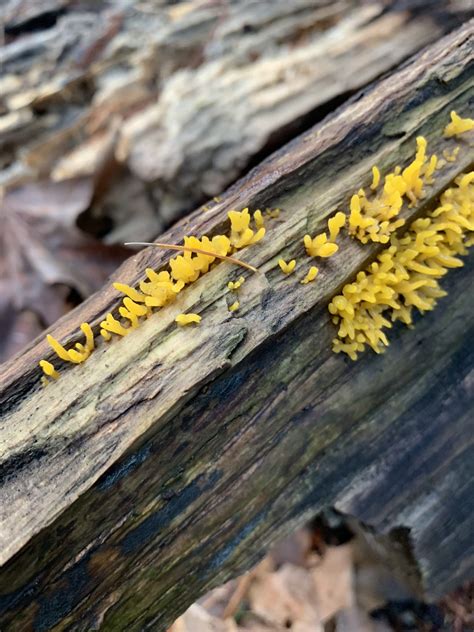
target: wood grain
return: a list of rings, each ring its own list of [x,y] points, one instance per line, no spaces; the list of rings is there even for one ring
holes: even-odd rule
[[[252,565],[269,543],[324,506],[333,505],[387,535],[405,528],[425,592],[432,597],[458,583],[471,571],[473,552],[468,523],[472,518],[472,402],[473,333],[469,289],[472,279],[472,256],[442,284],[450,291],[437,310],[418,320],[415,329],[395,328],[388,352],[382,356],[366,355],[356,364],[330,352],[333,331],[326,305],[336,291],[376,254],[378,248],[343,239],[339,253],[322,265],[317,284],[302,286],[297,282],[310,266],[302,245],[303,233],[320,231],[335,209],[346,209],[351,193],[370,181],[370,168],[375,162],[384,170],[411,159],[418,133],[427,137],[431,152],[456,145],[441,138],[451,108],[466,115],[473,101],[474,22],[470,22],[349,103],[256,168],[206,211],[199,210],[162,237],[177,244],[185,234],[212,234],[226,229],[226,211],[231,208],[281,207],[281,218],[271,221],[264,242],[239,253],[260,272],[249,276],[241,291],[241,309],[233,315],[227,311],[226,281],[241,273],[223,262],[180,295],[178,302],[154,315],[134,334],[96,350],[85,365],[63,368],[61,380],[45,389],[39,387],[38,359],[51,357],[43,338],[2,367],[0,435],[0,629],[5,630],[162,630],[204,590]],[[86,319],[96,327],[106,311],[118,307],[117,293],[109,285],[50,329],[65,344],[77,340],[78,325]],[[450,181],[472,163],[472,149],[462,141],[459,159],[442,170],[419,208],[405,210],[407,218],[426,211]],[[134,286],[147,266],[162,267],[170,255],[148,248],[128,260],[113,277]],[[174,315],[187,309],[203,314],[202,326],[192,330],[174,328]],[[279,256],[298,258],[297,275],[282,276],[277,264]]]

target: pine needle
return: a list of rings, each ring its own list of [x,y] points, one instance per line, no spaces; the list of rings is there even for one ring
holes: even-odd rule
[[[126,242],[124,246],[153,246],[176,251],[185,251],[214,257],[238,265],[254,272],[258,272],[257,268],[247,263],[237,259],[236,258],[197,248],[189,247],[182,245],[177,245],[158,242]]]

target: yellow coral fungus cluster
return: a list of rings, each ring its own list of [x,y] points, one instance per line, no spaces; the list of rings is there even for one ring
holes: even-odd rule
[[[389,242],[391,234],[406,223],[403,219],[396,219],[402,208],[405,197],[412,206],[424,195],[423,187],[425,183],[431,183],[434,172],[437,166],[437,155],[432,155],[428,161],[426,154],[427,143],[425,138],[420,135],[417,139],[417,150],[414,160],[404,169],[397,167],[385,176],[383,187],[379,193],[372,196],[367,197],[363,189],[352,196],[350,203],[349,228],[349,234],[364,243],[371,241],[384,244]],[[380,170],[376,167],[372,167],[373,179],[370,187],[374,192],[378,189],[381,179]]]
[[[339,234],[341,229],[345,226],[346,218],[345,214],[341,212],[337,212],[335,216],[331,217],[328,221],[329,239],[328,239],[326,231],[312,238],[308,234],[304,236],[303,242],[308,256],[326,258],[330,257],[338,251],[338,246],[335,242]]]
[[[200,239],[194,236],[184,237],[184,252],[169,260],[169,270],[157,272],[150,268],[146,268],[146,279],[140,282],[138,289],[122,283],[113,283],[114,288],[125,296],[118,310],[118,318],[109,312],[100,324],[100,333],[103,339],[108,341],[115,335],[123,337],[138,327],[142,319],[151,316],[153,308],[160,308],[171,303],[185,286],[196,281],[199,277],[207,272],[216,259],[225,258],[236,263],[229,255],[242,248],[259,242],[265,234],[264,220],[261,211],[257,210],[252,219],[247,208],[241,211],[230,211],[228,215],[231,226],[230,237],[226,235],[217,235],[211,238],[204,236]],[[86,338],[86,344],[76,343],[75,348],[67,350],[54,338],[48,334],[47,340],[60,359],[75,363],[81,363],[87,359],[94,348],[94,339],[91,327],[86,323],[82,323],[81,328]],[[43,360],[39,362],[44,374],[43,384],[50,376],[57,380],[58,374],[51,363]],[[196,314],[180,314],[175,321],[181,326],[194,322],[200,322],[201,317]],[[241,277],[228,288],[236,290],[243,284],[245,278]]]
[[[439,206],[426,217],[415,220],[402,238],[392,236],[390,244],[366,270],[359,272],[354,282],[346,285],[340,294],[333,299],[329,306],[329,310],[338,329],[338,336],[333,342],[333,351],[346,353],[353,360],[368,346],[380,354],[389,343],[384,330],[391,328],[393,322],[399,320],[408,325],[412,324],[412,312],[415,307],[422,313],[434,308],[438,299],[446,294],[437,282],[449,269],[464,265],[458,255],[466,255],[468,246],[473,245],[474,217],[474,171],[457,178],[453,187],[445,191],[441,197]]]
[[[450,113],[451,121],[446,127],[444,131],[444,136],[447,137],[457,136],[466,132],[470,131],[474,129],[474,119],[468,118],[461,118],[454,110]]]
[[[228,214],[231,224],[231,230],[230,243],[234,248],[239,249],[243,248],[249,245],[255,244],[263,238],[265,234],[265,229],[263,225],[263,217],[260,211],[255,212],[254,217],[256,232],[250,226],[251,219],[248,207],[240,211],[230,211]]]

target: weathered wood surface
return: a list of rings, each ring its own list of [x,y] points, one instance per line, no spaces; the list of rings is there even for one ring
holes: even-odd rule
[[[351,193],[370,180],[370,167],[377,162],[384,170],[411,158],[418,133],[427,136],[431,152],[455,145],[440,134],[453,108],[466,115],[473,102],[474,26],[472,21],[375,86],[252,171],[207,212],[197,211],[163,237],[177,244],[185,234],[209,234],[225,227],[228,208],[282,207],[281,217],[270,225],[265,241],[240,255],[261,271],[248,277],[241,294],[241,309],[233,316],[226,309],[226,283],[237,271],[221,263],[179,297],[177,303],[155,315],[131,336],[97,350],[85,365],[64,369],[61,380],[42,391],[36,361],[51,356],[43,339],[33,343],[21,356],[4,365],[0,388],[1,423],[0,555],[0,629],[5,630],[162,630],[203,591],[250,566],[266,545],[321,508],[331,504],[370,525],[381,534],[405,533],[427,595],[434,596],[460,582],[472,569],[472,443],[472,256],[442,284],[450,291],[437,310],[420,319],[414,329],[396,328],[388,353],[380,357],[368,354],[355,364],[330,352],[334,332],[326,311],[328,300],[378,249],[345,239],[339,253],[322,266],[317,284],[305,286],[278,271],[277,257],[297,257],[303,269],[302,234],[320,230],[335,209],[346,208]],[[118,305],[116,292],[108,286],[51,328],[61,342],[75,341],[79,323],[86,320],[97,326],[104,313]],[[163,266],[170,255],[148,248],[127,261],[113,277],[134,285],[142,278],[145,266]],[[406,210],[407,216],[424,211],[454,176],[472,164],[472,149],[462,141],[459,159],[442,170],[420,208]],[[189,309],[203,313],[202,326],[192,331],[175,329],[174,314]]]
[[[222,191],[252,163],[321,118],[330,105],[340,101],[459,24],[469,11],[464,0],[446,2],[416,1],[416,6],[396,1],[359,3],[354,0],[248,0],[209,2],[102,1],[77,3],[71,0],[9,0],[0,10],[5,30],[5,44],[0,51],[2,74],[0,85],[0,184],[7,187],[43,179],[62,180],[76,176],[98,178],[94,203],[82,223],[103,235],[104,226],[108,227],[107,242],[115,243],[130,239],[151,239],[185,212]]]

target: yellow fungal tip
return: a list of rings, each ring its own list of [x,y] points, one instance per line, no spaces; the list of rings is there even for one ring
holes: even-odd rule
[[[296,266],[296,260],[291,260],[291,261],[287,263],[284,259],[280,258],[278,261],[278,263],[283,273],[287,274],[291,274],[294,270]]]
[[[328,220],[328,227],[330,235],[329,240],[334,243],[338,236],[340,231],[345,225],[346,219],[346,215],[342,212],[337,212],[335,216],[334,216]]]
[[[242,275],[236,282],[229,281],[227,285],[228,289],[232,291],[236,291],[241,287],[245,280],[245,279]]]
[[[229,312],[233,312],[239,309],[240,305],[240,302],[238,301],[234,301],[228,308]]]
[[[315,266],[311,266],[308,272],[304,278],[300,281],[302,284],[306,284],[312,282],[316,277],[318,273],[318,268]]]
[[[454,110],[450,112],[451,121],[445,128],[444,132],[444,136],[447,137],[457,136],[466,132],[470,131],[474,129],[474,120],[470,118],[461,118]]]
[[[373,177],[371,186],[369,187],[373,190],[376,190],[379,184],[380,180],[380,173],[379,169],[375,166],[373,166],[372,169],[372,173]]]
[[[258,229],[262,228],[264,225],[264,219],[261,210],[256,210],[253,215],[256,227]]]
[[[185,326],[194,323],[200,323],[201,319],[200,315],[194,313],[190,313],[186,314],[182,313],[177,316],[176,315],[175,322],[180,326]]]
[[[56,380],[60,376],[58,371],[54,368],[53,364],[45,360],[40,360],[39,365],[42,369],[45,375],[51,377]]]
[[[114,282],[113,287],[118,291],[124,294],[136,302],[144,302],[145,298],[144,294],[143,294],[130,286],[122,283]]]

